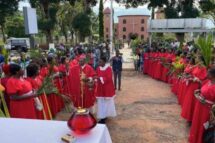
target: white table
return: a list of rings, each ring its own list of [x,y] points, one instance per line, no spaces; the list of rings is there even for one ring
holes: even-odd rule
[[[34,120],[6,118],[0,118],[0,142],[3,143],[63,143],[63,141],[61,141],[61,137],[69,133],[71,133],[70,129],[67,126],[67,122],[59,121],[54,121]],[[75,143],[112,143],[109,132],[106,126],[101,124],[97,124],[97,126],[93,129],[86,135],[78,136],[76,136],[76,139]]]

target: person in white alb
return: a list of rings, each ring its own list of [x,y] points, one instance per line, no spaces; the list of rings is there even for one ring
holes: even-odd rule
[[[97,118],[100,119],[99,123],[101,123],[105,124],[106,119],[109,117],[114,117],[116,116],[116,112],[114,100],[115,94],[115,89],[112,77],[112,71],[111,67],[107,64],[106,63],[106,57],[102,57],[99,62],[99,66],[100,65],[97,69],[97,80],[98,78],[97,86],[97,90],[96,94],[98,109],[97,114]]]

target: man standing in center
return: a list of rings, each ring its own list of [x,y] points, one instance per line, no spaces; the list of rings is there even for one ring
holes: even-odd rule
[[[95,88],[93,80],[93,78],[96,74],[94,70],[90,65],[86,64],[86,57],[85,55],[81,55],[79,59],[79,64],[71,68],[69,74],[69,80],[72,82],[68,85],[70,86],[69,91],[70,89],[70,97],[73,103],[74,107],[78,108],[80,107],[85,108],[89,108],[93,106],[95,101],[95,97],[94,92],[95,94]]]
[[[116,51],[116,56],[113,57],[110,61],[111,61],[114,75],[114,79],[115,91],[117,88],[117,79],[118,81],[118,90],[121,90],[121,79],[122,67],[123,59],[121,55],[120,54],[119,50]]]

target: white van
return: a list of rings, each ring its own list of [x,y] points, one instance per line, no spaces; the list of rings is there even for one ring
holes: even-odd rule
[[[15,50],[25,52],[29,51],[27,50],[30,49],[30,42],[29,38],[9,38],[6,42],[5,48],[8,50]]]

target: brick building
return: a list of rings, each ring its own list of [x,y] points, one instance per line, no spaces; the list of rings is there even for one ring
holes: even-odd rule
[[[134,10],[125,9],[122,14],[120,14],[116,17],[118,18],[114,20],[115,24],[114,25],[114,29],[115,39],[117,39],[126,42],[130,40],[131,35],[135,35],[139,38],[146,41],[146,39],[147,41],[149,36],[147,30],[147,22],[150,17],[151,16],[147,14],[143,14],[143,11],[139,10],[140,11],[134,9]],[[110,16],[111,12],[110,8],[106,8],[104,11],[104,34],[105,40],[108,40],[110,37]]]

